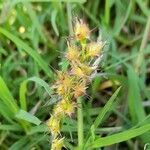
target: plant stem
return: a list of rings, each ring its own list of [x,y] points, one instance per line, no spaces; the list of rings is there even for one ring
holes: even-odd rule
[[[71,7],[71,3],[68,2],[67,5],[67,9],[68,21],[69,31],[70,35],[73,35],[73,29],[72,24],[72,20]]]
[[[139,51],[138,56],[135,63],[135,69],[136,73],[138,73],[139,75],[141,65],[144,58],[144,51],[149,37],[150,29],[150,15],[147,20],[147,22],[144,33],[143,37]]]
[[[109,0],[105,0],[105,21],[107,25],[109,25],[110,15],[110,1]]]
[[[82,99],[80,96],[77,100],[78,105],[77,112],[78,126],[78,146],[81,147],[82,147],[83,143],[83,136],[84,138],[83,133],[83,119],[82,104]]]

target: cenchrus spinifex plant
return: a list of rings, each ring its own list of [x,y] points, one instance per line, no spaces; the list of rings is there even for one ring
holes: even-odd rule
[[[50,118],[47,122],[47,124],[52,135],[52,141],[51,150],[61,150],[61,149],[64,145],[64,137],[60,134],[61,122],[64,117],[67,116],[71,117],[73,113],[74,113],[76,108],[78,109],[77,114],[78,112],[78,125],[79,123],[78,129],[79,127],[78,136],[79,145],[80,147],[83,143],[83,136],[82,103],[82,96],[86,95],[86,90],[93,77],[97,72],[98,65],[101,59],[102,47],[103,49],[104,43],[99,39],[96,40],[98,41],[92,41],[90,37],[91,37],[91,31],[86,23],[81,19],[77,19],[76,17],[75,22],[73,29],[74,33],[74,34],[73,38],[67,41],[68,50],[67,51],[64,56],[68,61],[69,63],[68,69],[65,71],[57,71],[57,79],[54,85],[53,86],[55,93],[58,97],[59,100],[57,104],[54,106],[53,111]]]
[[[36,0],[24,1],[4,1],[0,3],[1,22],[0,20],[0,121],[0,150],[30,150],[32,149],[45,150],[49,149],[48,140],[50,136],[44,133],[48,131],[48,127],[42,124],[47,119],[47,115],[50,111],[51,107],[42,107],[40,102],[44,103],[51,96],[57,98],[58,102],[55,106],[50,119],[47,123],[53,122],[54,129],[52,135],[53,148],[59,150],[63,145],[69,150],[74,150],[74,146],[78,143],[77,150],[93,150],[108,149],[127,149],[131,150],[136,149],[140,150],[143,149],[148,150],[150,141],[150,128],[149,101],[150,97],[149,86],[149,59],[150,50],[149,37],[150,21],[149,10],[147,1],[123,1],[119,0],[115,1],[110,1],[106,0],[104,4],[100,1],[82,0],[65,0],[55,2],[51,1]],[[68,42],[68,49],[75,47],[78,54],[78,58],[75,62],[74,58],[70,61],[68,56],[69,50],[64,56],[62,63],[62,72],[57,71],[57,79],[55,85],[52,84],[56,94],[52,95],[50,86],[45,82],[51,78],[53,81],[53,73],[48,66],[49,64],[55,67],[54,60],[58,57],[56,49],[60,49],[60,51],[64,49],[62,38],[56,38],[50,24],[52,24],[54,30],[58,28],[61,37],[68,31],[67,21],[70,22],[70,17],[66,18],[66,14],[71,14],[70,6],[72,6],[80,12],[84,11],[91,26],[96,26],[101,27],[107,42],[109,50],[103,67],[105,79],[100,75],[96,73],[96,67],[101,59],[102,51],[99,51],[99,55],[95,55],[85,59],[83,57],[87,52],[92,39],[90,30],[85,22],[77,19],[74,28],[74,34]],[[74,94],[80,89],[75,87],[83,84],[89,89],[88,92],[80,92],[83,94]],[[66,89],[66,78],[71,79],[71,87]],[[118,85],[122,85],[122,90],[118,96],[119,88],[112,94]],[[65,89],[70,91],[65,97],[60,94]],[[89,75],[83,65],[90,66],[91,69]],[[66,110],[71,107],[74,111],[69,110],[66,114],[60,109]],[[79,70],[85,72],[79,77],[75,74],[79,74]],[[80,23],[84,29],[77,31],[77,26],[79,30]],[[90,100],[83,100],[88,98],[87,94],[91,95]],[[36,6],[41,7],[41,11],[36,10]],[[86,33],[86,38],[81,38],[83,33]],[[69,62],[68,71],[64,69]],[[51,18],[51,22],[47,22],[47,18]],[[40,86],[46,90],[44,94]],[[122,103],[115,107],[118,101]],[[14,18],[12,23],[11,12]],[[108,94],[112,96],[108,100]],[[105,122],[109,115],[109,121]],[[50,125],[49,131],[53,131]],[[84,5],[79,3],[85,1]],[[110,117],[110,110],[113,113]],[[91,79],[96,75],[97,78]],[[58,115],[59,110],[62,113]],[[6,7],[2,6],[6,3]],[[32,85],[36,82],[36,86]],[[59,103],[63,104],[59,107]],[[92,51],[93,54],[97,51]],[[57,7],[58,5],[64,7]],[[63,89],[60,85],[63,85]]]

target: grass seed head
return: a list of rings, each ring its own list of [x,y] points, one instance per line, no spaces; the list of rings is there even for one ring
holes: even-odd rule
[[[63,142],[64,138],[56,138],[58,137],[58,133],[60,133],[60,127],[61,119],[65,116],[70,116],[74,113],[77,102],[72,100],[85,95],[86,93],[87,85],[89,82],[92,76],[96,71],[98,67],[98,65],[100,61],[100,54],[104,44],[100,41],[101,42],[92,42],[88,40],[86,40],[90,38],[90,32],[88,25],[81,19],[76,19],[76,21],[74,27],[74,32],[75,38],[71,39],[74,41],[67,42],[68,48],[68,50],[65,55],[66,58],[70,63],[66,72],[60,71],[57,72],[57,79],[55,85],[54,83],[55,94],[58,95],[59,99],[61,99],[55,106],[53,110],[53,114],[49,120],[47,124],[52,134],[55,138],[53,139],[52,146],[51,150],[60,150],[63,146]]]
[[[76,40],[80,41],[84,41],[84,40],[89,38],[90,36],[90,31],[88,26],[82,19],[78,19],[76,18],[74,29],[74,32]]]

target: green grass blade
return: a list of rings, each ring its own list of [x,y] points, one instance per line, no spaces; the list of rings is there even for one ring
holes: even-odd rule
[[[44,88],[49,95],[50,97],[52,93],[52,91],[49,85],[43,80],[37,77],[32,77],[30,78],[29,78],[21,83],[20,88],[20,92],[19,90],[20,96],[20,103],[21,109],[26,110],[27,110],[26,97],[27,87],[27,83],[30,81],[32,81],[38,84]]]
[[[28,122],[32,123],[36,125],[38,125],[42,122],[35,116],[34,116],[31,114],[23,110],[21,110],[16,114],[16,118],[19,119],[24,120]]]
[[[118,36],[121,30],[127,21],[131,13],[133,2],[132,0],[131,0],[128,6],[126,13],[123,17],[120,17],[116,18],[116,23],[114,29],[115,36]]]
[[[0,98],[7,107],[8,105],[9,110],[13,113],[16,113],[18,109],[18,107],[14,99],[9,90],[1,76],[0,77]]]
[[[91,129],[91,137],[89,132],[87,135],[89,136],[87,136],[88,138],[86,140],[86,144],[87,146],[90,141],[92,136],[93,137],[96,138],[92,135],[94,135],[94,132],[97,127],[102,123],[103,119],[107,112],[111,110],[112,105],[119,92],[121,88],[120,86],[111,97],[106,104],[102,109],[98,115],[94,122],[91,126],[90,131]]]
[[[32,77],[28,79],[28,81],[32,81],[38,84],[43,87],[50,96],[51,96],[53,92],[52,91],[52,90],[48,84],[43,80],[37,77]]]
[[[120,86],[111,97],[106,104],[102,109],[94,122],[92,126],[94,126],[96,128],[101,124],[104,117],[109,110],[111,110],[111,107],[120,90],[121,88]]]
[[[47,126],[48,125],[42,124],[41,125],[33,127],[31,129],[28,133],[28,135],[33,135],[31,134],[35,135],[33,134],[38,133],[48,132],[49,130]]]
[[[13,123],[12,118],[14,118],[14,116],[12,112],[10,110],[9,112],[9,107],[5,105],[1,100],[0,102],[0,116],[1,114],[3,118],[6,119],[9,123]]]
[[[10,150],[19,150],[23,148],[23,147],[29,143],[29,138],[26,136],[23,137],[14,143],[9,149]]]
[[[59,32],[58,28],[56,24],[56,20],[57,14],[58,13],[56,9],[52,11],[51,16],[51,20],[52,26],[57,36],[59,36]]]
[[[110,0],[105,0],[105,17],[104,15],[105,19],[105,23],[108,25],[109,25],[110,17]]]
[[[133,68],[134,67],[129,66],[128,69],[128,73],[127,71],[128,77],[128,84],[129,88],[128,97],[128,103],[129,111],[131,118],[133,124],[137,124],[137,123],[141,122],[141,118],[142,120],[146,119],[146,116],[143,105],[142,104],[142,98],[140,92],[139,81],[140,83],[138,75],[135,72]],[[142,137],[141,135],[142,140],[145,142],[150,142],[150,135],[149,133],[145,133]],[[146,122],[149,123],[149,121]]]
[[[20,84],[20,88],[19,92],[20,100],[19,98],[20,102],[20,105],[21,109],[26,110],[27,110],[26,97],[27,85],[27,81],[26,80],[24,81]]]
[[[146,1],[138,0],[136,0],[136,2],[142,11],[144,15],[146,15],[148,17],[150,13],[150,11],[146,5]]]
[[[16,125],[11,125],[1,124],[0,126],[0,130],[13,131],[22,131],[22,128],[20,126]]]
[[[27,3],[27,1],[23,3],[28,10],[29,11],[27,11],[29,16],[30,16],[33,26],[34,25],[40,36],[43,40],[44,41],[46,41],[46,39],[43,33],[41,24],[40,23],[37,16],[36,12],[33,8],[33,6],[29,3]]]
[[[47,75],[51,77],[52,75],[53,77],[53,74],[51,70],[46,63],[39,54],[25,43],[20,39],[12,34],[8,31],[0,27],[0,32],[15,43],[15,44],[21,48],[32,57],[33,57],[33,58],[45,72]]]
[[[128,97],[128,101],[129,113],[130,113],[133,124],[137,124],[140,120],[141,122],[141,118],[144,119],[145,117],[145,113],[143,108],[142,103],[140,92],[139,85],[139,79],[133,68],[130,65],[128,68],[128,73],[127,71],[128,77],[128,84],[129,88]]]
[[[126,131],[112,135],[105,137],[100,138],[94,141],[90,146],[92,148],[97,148],[111,145],[117,143],[118,143],[129,140],[130,139],[138,136],[143,134],[144,133],[149,131],[150,129],[150,124],[146,124],[148,125],[145,125],[141,127],[134,129],[130,129]]]

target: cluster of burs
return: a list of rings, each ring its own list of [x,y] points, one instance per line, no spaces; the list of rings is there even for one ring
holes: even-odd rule
[[[64,55],[65,59],[69,62],[69,66],[67,70],[68,71],[57,71],[57,78],[55,83],[53,87],[55,93],[59,98],[59,99],[58,103],[54,106],[53,111],[50,118],[47,122],[47,125],[51,133],[52,137],[52,139],[51,150],[61,150],[64,145],[64,140],[65,138],[60,134],[61,126],[62,119],[66,116],[67,116],[71,117],[73,113],[74,113],[76,109],[74,108],[78,107],[77,100],[80,97],[85,95],[86,94],[86,90],[91,80],[96,73],[98,66],[99,63],[101,59],[101,54],[104,44],[105,43],[100,40],[94,41],[91,40],[91,31],[86,23],[81,19],[76,18],[74,23],[73,30],[73,36],[67,42],[68,49]]]

